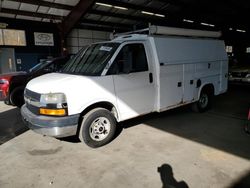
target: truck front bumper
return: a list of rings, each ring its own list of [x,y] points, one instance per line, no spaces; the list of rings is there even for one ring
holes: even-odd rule
[[[62,117],[54,117],[37,115],[32,113],[26,106],[27,105],[23,105],[21,109],[21,113],[23,120],[28,127],[32,130],[40,134],[55,137],[65,137],[69,136],[76,135],[77,131],[78,123],[80,115],[80,114]]]

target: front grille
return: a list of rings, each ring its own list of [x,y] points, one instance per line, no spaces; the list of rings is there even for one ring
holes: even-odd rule
[[[33,113],[37,115],[39,115],[39,106],[32,105],[32,103],[38,103],[38,105],[40,100],[41,94],[31,91],[27,89],[25,89],[24,94],[24,95],[27,100],[25,102],[28,109]]]
[[[24,92],[24,96],[26,96],[26,97],[31,99],[35,101],[40,101],[41,94],[31,91],[27,89],[26,88]]]

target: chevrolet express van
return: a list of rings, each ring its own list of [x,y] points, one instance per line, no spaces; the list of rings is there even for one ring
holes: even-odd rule
[[[228,62],[224,42],[216,38],[219,33],[213,32],[161,27],[156,30],[161,31],[164,35],[158,32],[147,34],[127,34],[121,35],[110,41],[106,42],[94,43],[87,48],[78,52],[64,67],[59,73],[50,73],[31,80],[27,85],[24,92],[25,102],[21,109],[22,116],[29,128],[40,134],[56,137],[64,137],[74,135],[78,135],[81,140],[91,147],[100,147],[110,142],[114,136],[117,122],[119,122],[145,114],[153,112],[159,112],[174,108],[191,103],[196,111],[205,111],[211,106],[211,97],[226,92],[227,84]]]

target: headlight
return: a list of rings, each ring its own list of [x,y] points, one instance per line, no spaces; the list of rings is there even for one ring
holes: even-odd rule
[[[62,93],[50,93],[48,94],[42,94],[40,100],[41,104],[55,104],[62,103],[66,103],[66,96]]]
[[[61,116],[63,116],[67,115],[67,102],[65,94],[61,93],[50,93],[48,94],[42,94],[40,98],[41,107],[40,107],[39,111],[41,115]]]

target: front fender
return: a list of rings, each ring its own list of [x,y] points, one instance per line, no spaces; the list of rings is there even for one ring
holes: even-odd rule
[[[116,118],[117,122],[119,122],[120,113],[119,109],[117,105],[114,101],[100,100],[94,100],[96,101],[92,101],[84,105],[83,105],[79,108],[79,112],[82,113],[88,112],[88,111],[93,109],[99,107],[107,108],[107,106],[111,106],[114,107],[117,113],[117,117]]]

